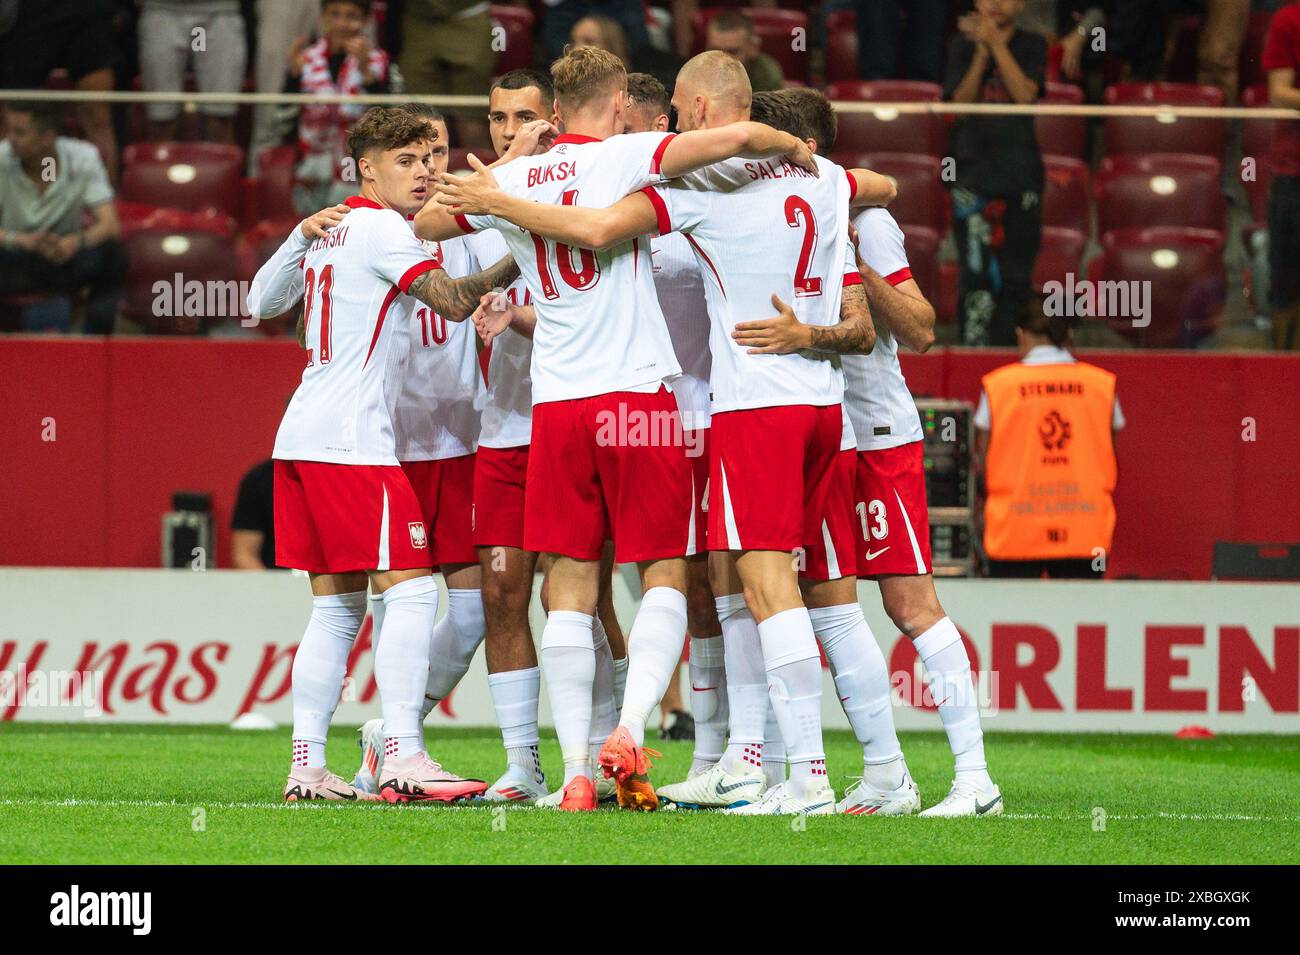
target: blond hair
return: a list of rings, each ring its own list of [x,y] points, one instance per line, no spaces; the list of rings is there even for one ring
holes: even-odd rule
[[[581,109],[594,99],[627,87],[627,72],[623,63],[616,54],[594,47],[579,47],[571,50],[552,64],[551,72],[556,98],[564,111],[569,112]]]
[[[685,83],[699,94],[723,104],[729,100],[738,111],[749,111],[752,98],[752,86],[743,65],[733,57],[721,51],[712,50],[703,52],[688,60],[678,75],[678,83]]]

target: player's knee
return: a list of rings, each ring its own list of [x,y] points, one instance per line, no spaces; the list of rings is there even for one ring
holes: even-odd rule
[[[911,635],[915,635],[927,629],[943,617],[943,611],[934,592],[931,589],[928,593],[892,592],[884,596],[883,602],[886,613],[900,631]]]
[[[721,627],[716,610],[716,606],[712,592],[706,589],[690,588],[687,597],[687,611],[690,634],[698,636],[711,636],[721,632]]]

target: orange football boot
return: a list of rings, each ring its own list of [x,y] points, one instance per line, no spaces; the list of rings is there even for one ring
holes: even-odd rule
[[[597,807],[597,801],[594,785],[586,775],[580,775],[571,780],[564,788],[562,799],[558,807],[561,811],[579,812],[594,811]]]
[[[658,807],[658,797],[648,778],[648,773],[653,764],[649,756],[660,757],[660,752],[637,745],[628,730],[620,725],[604,743],[598,757],[598,762],[607,778],[613,778],[617,785],[617,797],[620,808],[636,811],[655,811]]]

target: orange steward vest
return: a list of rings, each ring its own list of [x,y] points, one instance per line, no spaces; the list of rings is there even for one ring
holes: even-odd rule
[[[1005,365],[983,377],[982,384],[989,403],[991,429],[986,460],[985,547],[990,558],[1004,560],[1091,558],[1095,547],[1110,550],[1116,517],[1113,500],[1117,469],[1112,430],[1116,376],[1089,363],[1026,364]]]

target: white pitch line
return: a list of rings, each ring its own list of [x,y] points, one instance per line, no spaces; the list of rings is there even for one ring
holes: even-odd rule
[[[298,811],[326,809],[338,805],[338,801],[268,802],[182,802],[171,800],[56,799],[0,799],[0,807],[62,808],[67,807],[159,809],[261,809]],[[1105,821],[1172,821],[1293,823],[1300,822],[1300,816],[1261,816],[1222,813],[1208,814],[1158,812],[1147,814],[1106,814]],[[1012,820],[1079,822],[1092,822],[1092,814],[1005,813],[1001,818]],[[452,808],[490,809],[496,806],[459,803]],[[533,808],[528,806],[508,806],[512,809]]]

